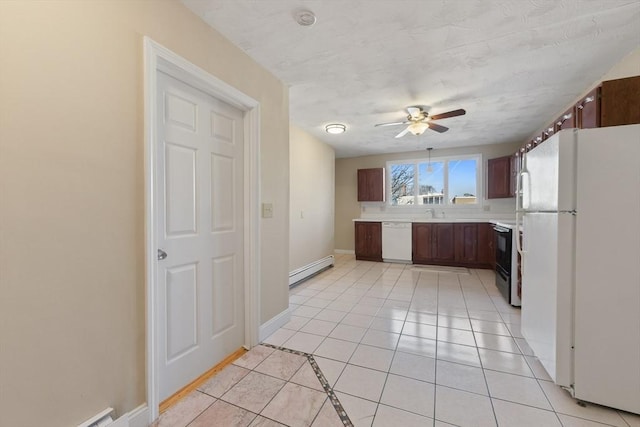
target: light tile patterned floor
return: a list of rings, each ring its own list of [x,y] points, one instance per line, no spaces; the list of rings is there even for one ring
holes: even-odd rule
[[[338,254],[335,267],[290,290],[291,321],[266,339],[265,343],[312,354],[354,426],[420,426],[581,427],[611,426],[640,427],[640,416],[595,405],[580,406],[564,391],[551,382],[519,332],[520,310],[506,304],[495,288],[493,272],[486,270],[469,270],[469,274],[435,273],[408,265],[354,261],[354,256]],[[305,357],[259,345],[162,415],[156,426],[299,426],[330,427],[343,425]]]

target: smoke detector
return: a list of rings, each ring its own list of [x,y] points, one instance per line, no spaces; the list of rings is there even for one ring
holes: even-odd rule
[[[297,23],[301,26],[306,26],[306,27],[314,25],[316,22],[316,18],[315,14],[311,11],[307,10],[300,10],[295,12],[294,17]]]

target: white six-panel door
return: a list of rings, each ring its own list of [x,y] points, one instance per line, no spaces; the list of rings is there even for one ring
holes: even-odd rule
[[[244,344],[243,234],[243,112],[168,75],[158,72],[157,186],[155,190],[158,216],[157,241],[166,258],[158,261],[157,281],[158,291],[159,396],[162,401],[193,380]]]

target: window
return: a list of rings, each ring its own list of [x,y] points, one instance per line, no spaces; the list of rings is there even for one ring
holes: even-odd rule
[[[426,205],[478,205],[481,200],[480,188],[481,164],[481,155],[476,155],[455,157],[424,159],[388,162],[386,168],[390,171],[388,185],[391,196],[389,203],[395,206]]]

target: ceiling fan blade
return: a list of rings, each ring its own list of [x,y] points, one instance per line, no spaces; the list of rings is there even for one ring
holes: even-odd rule
[[[441,125],[436,124],[432,122],[429,122],[429,129],[433,130],[437,132],[442,133],[443,133],[450,129],[449,128]]]
[[[374,127],[387,126],[392,126],[404,124],[408,124],[410,122],[408,121],[402,121],[404,122],[399,122],[385,123],[375,124]]]
[[[457,109],[459,110],[455,110],[435,115],[429,117],[433,120],[436,120],[453,117],[460,116],[466,114],[466,111],[463,109]]]
[[[418,107],[408,107],[407,110],[412,119],[417,119],[421,117],[421,109]]]
[[[395,138],[400,138],[402,137],[409,132],[409,127],[407,127],[397,135],[396,134]]]

